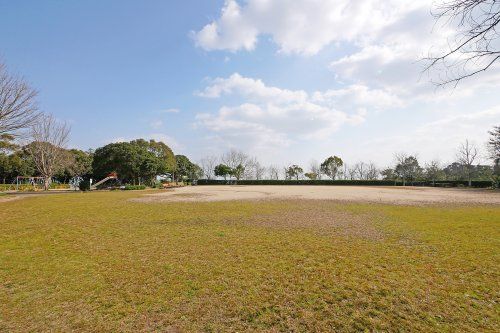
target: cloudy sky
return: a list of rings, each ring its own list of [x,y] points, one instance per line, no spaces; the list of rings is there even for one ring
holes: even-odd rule
[[[0,0],[0,56],[13,72],[21,74],[39,90],[41,108],[72,124],[71,146],[83,149],[98,147],[110,142],[141,137],[160,139],[172,146],[175,151],[196,160],[234,148],[240,149],[258,157],[265,164],[297,163],[307,166],[311,159],[321,160],[330,155],[340,155],[346,162],[373,161],[382,166],[390,164],[395,152],[417,153],[422,160],[439,158],[443,163],[453,160],[456,147],[467,138],[482,147],[487,138],[487,131],[500,123],[500,72],[497,67],[482,75],[463,82],[456,87],[437,88],[430,82],[439,77],[439,72],[423,73],[421,57],[446,47],[455,32],[453,28],[436,22],[430,13],[432,1],[420,0],[322,0],[130,1],[70,1]]]

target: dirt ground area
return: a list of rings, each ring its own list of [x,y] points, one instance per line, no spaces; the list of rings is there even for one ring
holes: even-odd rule
[[[206,202],[213,201],[242,200],[285,199],[303,199],[334,200],[360,202],[371,202],[401,204],[448,203],[495,204],[500,204],[500,192],[491,190],[434,188],[422,187],[341,186],[252,186],[248,185],[242,186],[235,185],[231,186],[194,186],[172,189],[164,192],[146,195],[133,201],[150,202],[172,201],[195,202],[202,201]]]
[[[3,202],[5,202],[17,200],[21,198],[20,196],[16,196],[10,195],[11,196],[4,195],[6,196],[0,196],[0,203]]]

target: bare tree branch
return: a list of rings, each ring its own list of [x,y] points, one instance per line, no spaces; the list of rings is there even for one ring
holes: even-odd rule
[[[219,159],[215,156],[206,156],[200,160],[200,165],[203,171],[205,177],[209,180],[215,177],[214,170],[217,165]]]
[[[433,16],[438,20],[444,20],[446,25],[450,25],[457,28],[458,32],[453,41],[449,41],[449,50],[440,54],[430,54],[423,60],[427,62],[425,72],[435,68],[443,73],[435,83],[439,86],[450,84],[456,85],[463,80],[490,69],[500,58],[500,38],[498,27],[500,20],[500,1],[496,0],[440,0],[434,9]]]
[[[0,63],[0,134],[14,134],[21,129],[27,128],[33,124],[39,115],[35,99],[37,95],[37,91],[33,89],[25,82],[20,78],[12,76],[8,73],[4,64]]]

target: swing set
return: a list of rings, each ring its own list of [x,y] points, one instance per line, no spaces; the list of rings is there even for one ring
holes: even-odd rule
[[[23,190],[32,190],[34,191],[43,190],[44,186],[44,177],[19,176],[17,176],[15,185],[16,187],[16,191]]]

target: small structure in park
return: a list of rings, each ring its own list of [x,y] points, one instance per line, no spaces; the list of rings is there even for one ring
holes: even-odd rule
[[[44,177],[22,176],[17,176],[16,179],[16,191],[23,190],[30,190],[35,191],[44,189],[44,182],[45,178]]]
[[[98,186],[101,185],[106,182],[113,179],[116,180],[118,179],[118,176],[116,172],[111,172],[113,173],[108,174],[105,178],[94,184],[91,184],[90,189],[93,190],[97,189]]]

